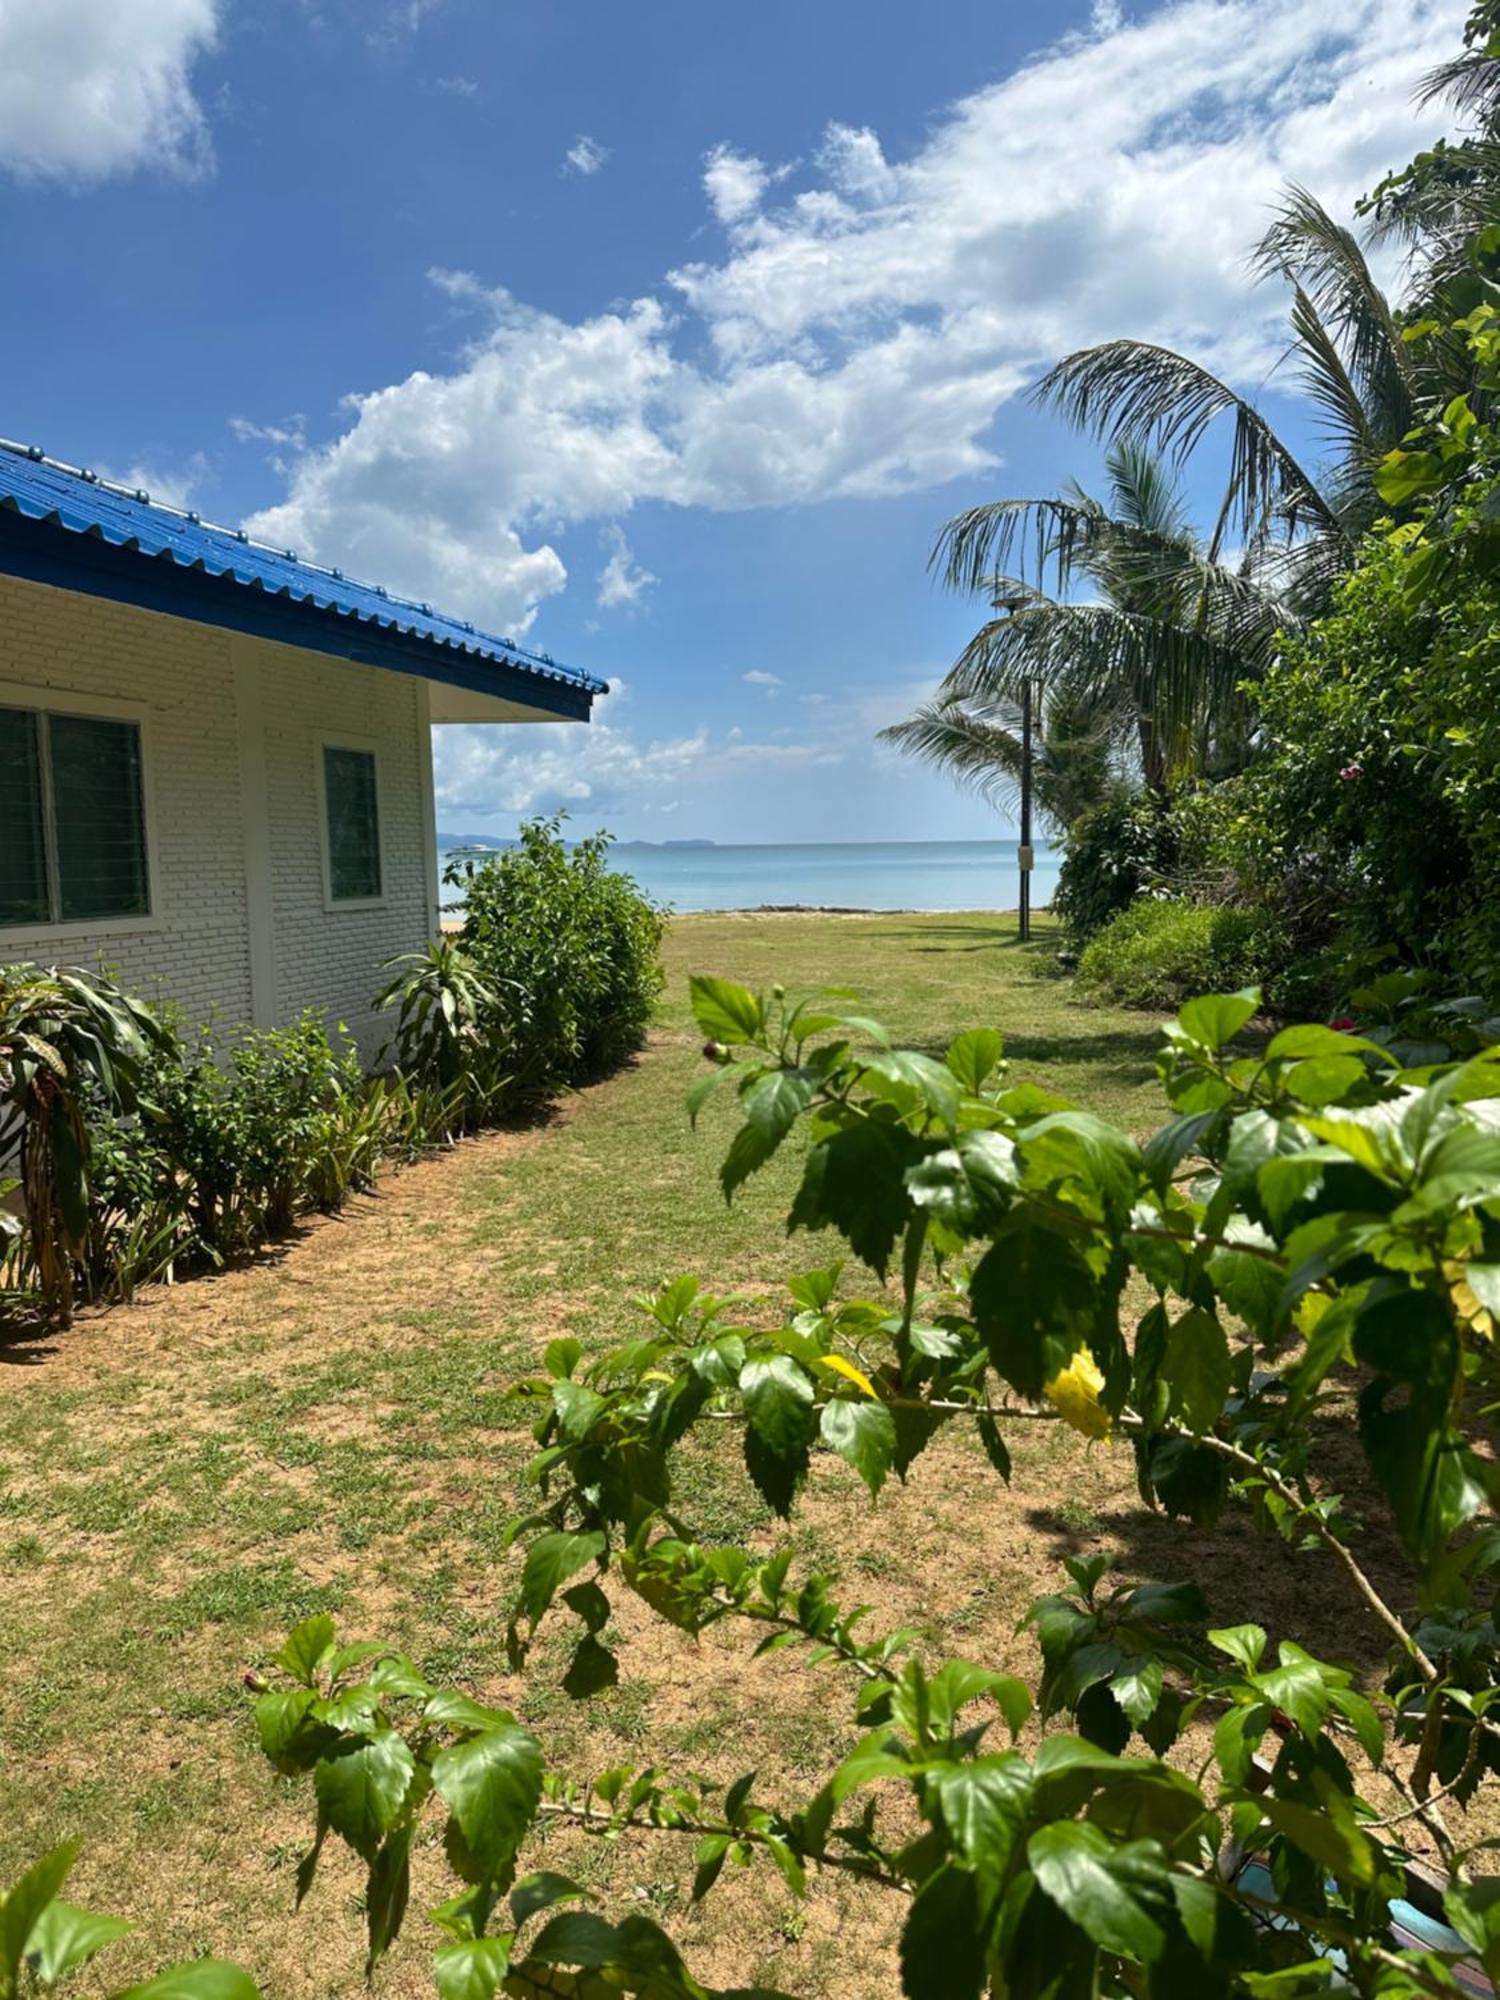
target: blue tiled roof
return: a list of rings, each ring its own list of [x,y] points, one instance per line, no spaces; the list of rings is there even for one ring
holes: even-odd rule
[[[41,450],[0,439],[0,508],[83,535],[94,536],[115,547],[167,559],[187,570],[226,577],[246,588],[344,616],[479,660],[487,661],[597,695],[606,691],[608,683],[421,604],[258,542],[243,532],[207,524],[197,514],[153,502],[145,491],[124,488],[92,473],[52,461]]]

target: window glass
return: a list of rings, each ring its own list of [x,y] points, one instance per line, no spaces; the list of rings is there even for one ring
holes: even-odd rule
[[[357,900],[379,898],[382,888],[375,756],[372,752],[340,747],[324,746],[324,770],[330,889],[333,900]]]
[[[0,926],[47,921],[49,914],[38,719],[34,712],[0,706]]]
[[[145,915],[149,907],[144,833],[139,728],[131,723],[85,716],[55,714],[48,718],[60,912],[63,921]]]

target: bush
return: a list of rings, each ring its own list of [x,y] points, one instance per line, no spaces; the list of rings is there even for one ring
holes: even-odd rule
[[[1071,945],[1080,949],[1116,915],[1160,879],[1177,855],[1173,824],[1165,808],[1148,793],[1122,794],[1082,817],[1068,829],[1065,855],[1051,909],[1065,924]]]
[[[694,1903],[749,1867],[798,1899],[814,1874],[863,1885],[900,1929],[899,1971],[883,1989],[847,1962],[839,1989],[933,2000],[1317,1996],[1335,1987],[1384,2000],[1454,2000],[1500,1972],[1500,1900],[1474,1845],[1500,1765],[1500,1642],[1489,1420],[1500,1385],[1492,1316],[1500,1310],[1500,1135],[1490,1117],[1500,1052],[1444,1069],[1407,1070],[1388,1048],[1317,1025],[1293,1026],[1247,1057],[1248,995],[1193,999],[1166,1032],[1159,1068],[1171,1116],[1147,1143],[1026,1083],[1010,1087],[995,1030],[960,1034],[943,1057],[901,1049],[832,991],[803,1004],[700,978],[694,1011],[716,1066],[689,1101],[728,1085],[743,1115],[720,1172],[729,1195],[801,1131],[807,1144],[787,1226],[831,1233],[892,1288],[848,1298],[837,1261],[792,1279],[789,1298],[753,1317],[683,1276],[641,1301],[643,1325],[612,1350],[556,1338],[529,1382],[538,1449],[507,1537],[524,1549],[507,1637],[512,1667],[573,1654],[562,1685],[578,1697],[612,1684],[615,1595],[627,1590],[685,1634],[721,1628],[705,1654],[720,1694],[775,1700],[728,1656],[797,1648],[828,1681],[827,1741],[811,1786],[750,1768],[725,1785],[665,1769],[659,1744],[601,1774],[552,1765],[532,1728],[376,1643],[344,1644],[327,1615],[302,1623],[253,1683],[261,1746],[278,1773],[310,1779],[300,1903],[332,1836],[362,1860],[371,1970],[404,1922],[413,1852],[447,1857],[455,1894],[434,1911],[440,1994],[636,1993],[644,2000],[706,2000],[674,1941],[635,1897],[619,1919],[589,1908],[596,1871],[556,1872],[592,1836],[661,1880],[654,1841],[694,1870]],[[836,1594],[846,1551],[870,1537],[899,1563],[901,1528],[872,1510],[888,1480],[931,1481],[952,1535],[975,1534],[943,1466],[917,1463],[941,1430],[961,1435],[972,1477],[1010,1478],[1009,1438],[1048,1422],[1133,1452],[1142,1507],[1193,1524],[1175,1536],[1120,1525],[1132,1573],[1143,1546],[1176,1552],[1171,1578],[1111,1577],[1108,1553],[1077,1554],[1025,1618],[1041,1653],[1031,1686],[999,1659],[942,1657],[943,1605],[896,1631]],[[1277,1582],[1275,1647],[1231,1581],[1255,1530],[1308,1575],[1301,1603],[1344,1592],[1350,1651],[1385,1650],[1383,1692],[1299,1644],[1294,1598]],[[701,1455],[707,1436],[738,1439],[749,1480],[790,1532],[774,1551],[709,1536]],[[872,1511],[828,1561],[792,1519],[835,1460],[842,1509],[866,1488]],[[1192,1566],[1229,1508],[1238,1560],[1210,1606]],[[1443,1929],[1392,1906],[1432,1892],[1411,1867],[1414,1833],[1443,1864]],[[1441,1813],[1474,1807],[1460,1848]],[[1364,1521],[1387,1560],[1363,1564]],[[350,1904],[342,1875],[324,1903]]]
[[[400,1075],[418,1091],[430,1095],[444,1137],[478,1128],[501,1111],[513,1082],[527,1006],[526,995],[512,981],[489,979],[455,939],[445,938],[419,952],[400,955],[386,963],[397,974],[374,1002],[377,1009],[396,1008],[397,1018],[393,1040],[385,1054],[393,1052]]]
[[[1143,899],[1117,914],[1094,938],[1083,953],[1078,972],[1079,983],[1086,991],[1125,1006],[1161,1008],[1174,1007],[1197,992],[1235,989],[1262,980],[1272,959],[1269,921],[1264,913],[1250,908]]]
[[[479,865],[462,864],[449,870],[448,881],[466,894],[463,948],[483,977],[516,993],[514,1073],[518,1090],[531,1094],[602,1073],[641,1043],[663,980],[658,957],[666,916],[630,878],[607,867],[609,836],[599,832],[570,848],[561,837],[561,816],[522,825],[519,846]]]

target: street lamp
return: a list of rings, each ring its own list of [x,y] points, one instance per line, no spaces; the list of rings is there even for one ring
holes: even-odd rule
[[[1022,753],[1020,786],[1019,867],[1019,894],[1018,903],[1019,937],[1022,943],[1029,943],[1031,934],[1031,875],[1033,866],[1032,825],[1033,730],[1032,685],[1029,675],[1023,682],[1021,719]]]

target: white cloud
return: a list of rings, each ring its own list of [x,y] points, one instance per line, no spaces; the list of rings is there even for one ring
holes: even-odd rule
[[[184,463],[174,465],[141,459],[120,470],[102,465],[97,468],[104,479],[137,492],[144,492],[155,502],[180,509],[189,509],[212,469],[206,456],[201,452],[192,454]]]
[[[744,683],[764,689],[769,696],[773,696],[784,684],[782,677],[764,670],[755,669],[743,673],[741,678]]]
[[[192,65],[218,39],[219,0],[0,0],[0,167],[22,177],[49,177],[88,183],[148,166],[181,174],[205,170],[212,159],[207,127],[192,87]]]
[[[563,171],[585,177],[591,176],[599,171],[610,157],[612,151],[587,134],[580,134],[565,155]]]
[[[660,581],[655,575],[635,562],[624,533],[618,524],[610,524],[603,537],[605,545],[611,552],[599,576],[597,603],[604,608],[635,605],[646,590]]]
[[[441,92],[465,98],[471,98],[477,95],[480,87],[476,79],[460,75],[453,75],[434,79],[434,87]]]
[[[704,158],[703,185],[718,219],[727,226],[742,222],[757,209],[772,177],[763,162],[753,156],[741,153],[726,144],[719,144]]]
[[[451,366],[352,397],[344,435],[298,459],[285,500],[250,523],[256,531],[519,633],[567,577],[549,537],[572,522],[617,519],[644,501],[727,510],[924,490],[997,465],[996,414],[1052,358],[1076,345],[1122,333],[1184,345],[1243,382],[1258,384],[1279,347],[1285,300],[1251,284],[1244,257],[1287,179],[1312,185],[1336,212],[1441,128],[1441,114],[1411,110],[1415,81],[1458,42],[1466,0],[1349,0],[1336,25],[1304,0],[1175,0],[1134,21],[1105,1],[1091,25],[952,107],[911,155],[894,159],[871,129],[831,125],[810,167],[776,174],[751,155],[719,146],[705,163],[705,192],[729,236],[722,254],[667,274],[675,309],[647,296],[575,323],[531,309],[467,272],[433,274],[453,299],[483,315],[481,330]]]

